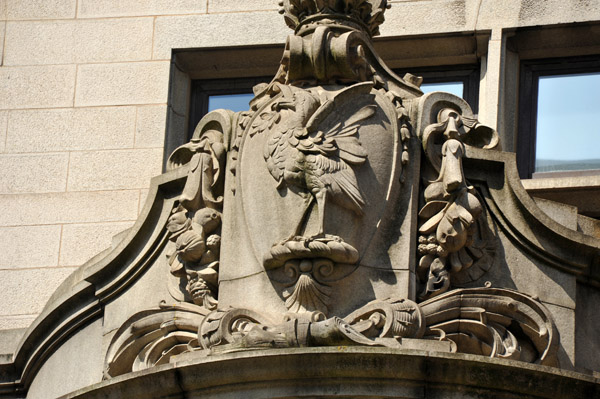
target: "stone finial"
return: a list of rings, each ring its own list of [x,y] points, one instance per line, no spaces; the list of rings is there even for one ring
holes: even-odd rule
[[[301,34],[304,29],[313,30],[309,28],[314,25],[341,25],[365,31],[371,36],[375,36],[379,34],[379,27],[384,21],[384,13],[386,9],[391,7],[386,0],[281,0],[279,4],[281,8],[280,13],[284,15],[286,23],[290,28]]]

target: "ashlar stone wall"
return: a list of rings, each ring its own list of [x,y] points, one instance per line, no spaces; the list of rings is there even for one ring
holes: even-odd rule
[[[82,263],[110,244],[113,235],[131,226],[142,208],[151,177],[160,173],[162,166],[172,49],[283,43],[289,32],[277,11],[277,0],[0,0],[0,330],[27,327],[41,310],[56,287]],[[487,55],[482,59],[480,121],[493,126],[501,125],[503,77],[503,31],[513,27],[600,20],[600,8],[596,1],[560,0],[521,1],[517,0],[397,0],[386,14],[387,23],[382,26],[382,36],[424,35],[451,32],[491,32]]]
[[[223,35],[222,27],[237,19],[233,27],[253,22],[256,30],[263,21],[277,19],[276,2],[265,1],[237,2],[193,0],[0,0],[0,145],[0,329],[27,327],[40,311],[55,288],[77,267],[110,244],[112,236],[132,225],[143,205],[151,177],[161,173],[171,48],[193,44],[197,36],[210,35],[197,45],[205,46],[223,36],[230,39],[223,45],[238,44],[241,35]],[[279,32],[262,33],[263,37],[286,38],[278,23]],[[250,16],[244,13],[230,14],[245,9],[265,9]],[[244,35],[245,44],[255,41],[254,34]]]

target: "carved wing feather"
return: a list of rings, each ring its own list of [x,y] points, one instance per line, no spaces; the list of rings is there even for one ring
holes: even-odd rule
[[[286,153],[289,146],[289,140],[282,137],[285,135],[289,135],[289,132],[275,131],[269,138],[265,144],[264,152],[263,156],[267,164],[267,167],[272,176],[280,183],[282,183],[286,160]]]
[[[366,203],[362,197],[355,174],[350,168],[341,161],[337,164],[343,165],[336,170],[335,170],[320,177],[321,181],[329,188],[328,192],[332,201],[343,207],[351,210],[361,216],[363,213],[362,209]]]
[[[333,139],[339,151],[339,157],[345,161],[352,164],[360,164],[364,162],[367,156],[367,153],[356,136],[360,122],[371,117],[375,112],[375,105],[368,105],[359,110],[343,123],[338,123],[325,134],[325,139]]]
[[[314,113],[307,122],[306,127],[309,132],[315,131],[319,124],[320,124],[337,108],[348,102],[355,101],[357,95],[364,94],[368,94],[371,90],[373,86],[373,82],[362,82],[348,87],[338,92],[332,100],[325,101]]]

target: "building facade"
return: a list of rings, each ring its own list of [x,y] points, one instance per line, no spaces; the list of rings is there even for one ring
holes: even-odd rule
[[[2,0],[0,7],[0,161],[0,245],[3,255],[0,259],[0,350],[10,364],[21,340],[60,284],[86,263],[93,264],[119,245],[143,210],[152,178],[167,170],[167,156],[191,138],[196,124],[208,110],[211,97],[250,92],[255,82],[268,81],[276,74],[289,30],[282,21],[277,3],[272,0],[232,1],[222,0],[132,1],[104,0]],[[594,0],[499,1],[489,0],[421,0],[417,1],[392,1],[374,46],[386,65],[408,81],[422,75],[424,83],[457,84],[480,122],[498,131],[503,151],[515,152],[523,185],[555,222],[590,237],[600,238],[600,175],[593,171],[544,173],[536,169],[536,127],[540,77],[600,73],[600,3]],[[561,368],[600,371],[598,340],[578,348],[574,342],[594,334],[600,324],[598,316],[583,314],[578,317],[594,317],[583,331],[560,332],[569,349],[561,355]],[[560,281],[540,282],[540,292],[526,292],[535,296],[550,289],[566,290],[573,301],[549,303],[555,314],[574,312],[576,301],[600,302],[593,278],[583,277],[565,289]],[[589,265],[591,276],[599,273],[600,257]],[[564,141],[583,141],[567,129]],[[597,98],[598,88],[590,87],[590,101]]]

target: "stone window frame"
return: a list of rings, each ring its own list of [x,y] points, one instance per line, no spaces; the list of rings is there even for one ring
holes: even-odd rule
[[[268,83],[273,77],[268,75],[260,77],[247,77],[207,80],[203,79],[199,80],[192,80],[191,85],[189,118],[188,131],[188,139],[191,139],[195,127],[202,117],[208,113],[209,103],[209,97],[214,95],[243,94],[252,93],[252,88],[256,85],[263,82]]]
[[[520,70],[519,111],[519,118],[517,142],[517,165],[521,179],[531,179],[535,171],[537,128],[537,111],[539,78],[544,76],[565,75],[571,75],[585,73],[600,73],[600,56],[580,56],[576,57],[563,57],[529,60],[522,60]],[[600,174],[600,170],[568,171],[545,172],[539,176],[553,177],[564,177]]]
[[[192,109],[206,109],[206,95],[233,93],[243,86],[267,77],[271,78],[277,71],[284,47],[283,43],[258,45],[204,48],[176,49],[172,51],[169,85],[163,164],[163,171],[168,157],[174,149],[188,141],[194,125],[199,118],[198,112]],[[472,96],[476,110],[478,99],[479,67],[482,56],[486,54],[490,35],[490,31],[472,32],[375,38],[374,45],[379,55],[390,69],[397,71],[410,71],[414,74],[422,73],[429,79],[448,80],[449,73],[457,79],[467,82],[465,87]],[[204,95],[193,95],[195,86],[205,87],[206,91]],[[442,72],[441,67],[447,68]]]
[[[600,22],[587,22],[511,29],[503,32],[503,40],[505,47],[503,54],[503,73],[506,75],[501,102],[505,108],[499,117],[499,124],[510,143],[505,149],[516,152],[519,174],[522,179],[531,179],[535,163],[535,132],[537,108],[537,78],[544,75],[557,74],[565,74],[592,71],[595,67],[588,62],[600,56]],[[564,172],[555,172],[557,177]],[[511,80],[509,76],[517,78]]]
[[[504,30],[502,36],[502,71],[505,77],[501,87],[501,95],[499,101],[500,111],[498,117],[499,130],[502,135],[504,150],[517,153],[518,164],[530,166],[531,159],[528,154],[532,154],[531,142],[534,138],[531,131],[531,120],[527,118],[525,109],[533,104],[531,96],[521,95],[524,86],[521,65],[528,64],[541,64],[548,59],[568,61],[580,60],[600,56],[600,22],[580,22],[576,23],[528,27]],[[529,170],[519,171],[525,189],[532,196],[573,206],[579,214],[600,219],[600,202],[596,200],[600,195],[600,174],[585,172],[557,172],[544,174],[533,179],[527,178]]]

